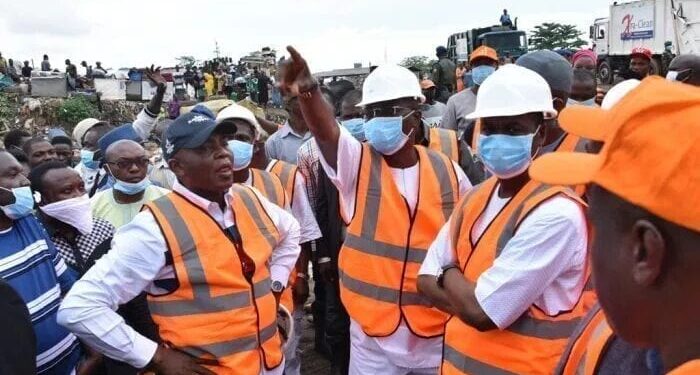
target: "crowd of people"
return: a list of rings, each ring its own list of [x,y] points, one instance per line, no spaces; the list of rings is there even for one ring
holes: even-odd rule
[[[313,277],[312,321],[316,350],[330,360],[333,374],[695,374],[700,368],[698,305],[686,296],[699,284],[700,215],[695,205],[700,131],[694,121],[700,112],[700,56],[682,55],[671,61],[667,78],[649,76],[651,53],[643,48],[634,49],[629,69],[634,76],[606,91],[596,85],[594,52],[582,49],[569,59],[549,50],[533,51],[506,65],[493,49],[482,45],[469,58],[471,82],[459,87],[453,65],[438,48],[438,71],[453,73],[422,79],[406,68],[389,64],[375,68],[360,87],[331,92],[314,78],[300,53],[289,46],[290,57],[279,63],[278,85],[289,120],[276,125],[235,102],[215,112],[202,102],[187,113],[162,113],[166,82],[158,70],[144,70],[158,90],[132,123],[116,126],[94,117],[81,120],[69,133],[58,127],[37,135],[16,128],[5,135],[0,153],[0,316],[0,374],[300,374],[301,362],[299,344]],[[183,80],[196,86],[197,71],[187,69]]]

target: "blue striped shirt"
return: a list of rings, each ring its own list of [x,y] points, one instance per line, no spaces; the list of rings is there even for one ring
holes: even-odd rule
[[[76,337],[57,323],[56,316],[62,295],[68,291],[75,280],[75,274],[66,265],[55,249],[46,232],[32,214],[21,219],[15,220],[12,227],[0,233],[0,277],[8,282],[17,292],[27,305],[36,336],[37,348],[37,370],[39,374],[68,375],[74,370],[81,356],[79,342]]]

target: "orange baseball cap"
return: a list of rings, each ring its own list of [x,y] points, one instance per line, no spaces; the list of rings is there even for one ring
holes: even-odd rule
[[[562,125],[574,120],[580,124],[586,122],[593,127],[607,127],[604,147],[598,155],[568,152],[556,152],[541,156],[534,161],[529,171],[531,178],[548,184],[573,185],[595,183],[625,200],[669,221],[700,232],[700,192],[700,123],[696,121],[700,116],[700,88],[660,79],[649,78],[645,80],[609,111],[601,110],[592,117],[593,112],[576,110],[560,118]]]
[[[428,89],[436,86],[432,80],[424,79],[425,80],[421,80],[420,85],[422,90]]]
[[[473,50],[469,58],[469,62],[471,63],[478,59],[483,58],[487,58],[496,62],[498,62],[498,56],[496,50],[487,46],[483,45]]]

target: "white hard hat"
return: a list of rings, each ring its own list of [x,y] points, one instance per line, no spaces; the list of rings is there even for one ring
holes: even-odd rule
[[[601,104],[601,109],[609,110],[631,91],[639,85],[641,81],[634,79],[630,79],[619,83],[611,88],[606,94]]]
[[[365,80],[362,89],[362,101],[357,106],[362,107],[374,103],[388,101],[403,98],[414,98],[418,100],[422,103],[426,100],[422,93],[418,79],[414,73],[403,67],[396,65],[385,65],[377,67]]]
[[[79,122],[74,128],[72,133],[73,139],[77,142],[80,147],[82,147],[82,140],[84,136],[91,128],[100,123],[104,123],[105,122],[94,118],[88,118]]]
[[[515,116],[528,113],[539,112],[543,113],[546,119],[556,118],[557,112],[553,105],[550,87],[543,77],[532,70],[512,64],[508,64],[501,67],[487,78],[480,87],[478,92],[475,111],[465,116],[469,120],[488,117]]]
[[[262,135],[267,135],[267,132],[264,131],[253,113],[248,109],[240,105],[234,103],[222,109],[218,114],[216,118],[216,123],[219,124],[223,121],[229,119],[240,119],[245,121],[249,123],[253,128],[255,135],[255,140],[259,140]]]

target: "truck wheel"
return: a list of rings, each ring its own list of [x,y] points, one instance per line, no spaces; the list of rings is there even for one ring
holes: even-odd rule
[[[656,57],[655,57],[651,60],[650,65],[650,75],[663,75],[662,68],[661,70],[662,64],[660,58]]]
[[[612,84],[614,77],[614,73],[610,64],[609,60],[606,59],[601,62],[598,67],[598,77],[602,85],[603,84]]]

